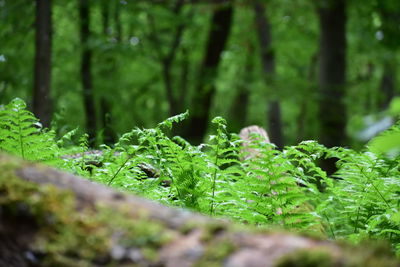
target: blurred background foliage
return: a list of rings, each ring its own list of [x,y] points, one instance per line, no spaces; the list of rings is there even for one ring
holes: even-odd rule
[[[37,7],[41,5],[51,9],[51,62],[50,97],[43,96],[39,105],[51,105],[51,125],[61,134],[78,126],[81,132],[90,131],[88,121],[94,122],[93,144],[112,143],[118,136],[134,127],[152,127],[169,116],[189,110],[189,120],[178,133],[190,140],[198,141],[190,129],[194,129],[192,117],[201,116],[209,120],[216,115],[227,118],[230,130],[238,132],[244,125],[257,124],[267,128],[270,133],[276,127],[283,133],[282,145],[290,145],[306,139],[324,140],[320,135],[329,135],[331,130],[320,130],[327,125],[321,122],[326,117],[338,116],[332,121],[344,120],[345,126],[342,139],[332,134],[334,141],[325,141],[327,145],[347,145],[358,146],[395,122],[397,116],[386,111],[395,95],[399,93],[398,69],[400,36],[400,2],[396,0],[340,0],[344,7],[345,67],[339,67],[345,78],[338,82],[344,95],[330,94],[321,89],[329,72],[329,65],[335,69],[336,62],[324,62],[321,47],[322,30],[327,36],[338,34],[334,25],[341,22],[331,21],[333,27],[323,27],[322,21],[331,14],[341,12],[334,1],[292,0],[239,0],[235,1],[211,0],[138,0],[75,0],[71,1],[57,0],[0,0],[0,104],[6,104],[16,97],[24,99],[40,119],[43,115],[35,111],[33,103],[35,88],[35,69],[40,67],[40,59],[35,68],[36,38],[42,37],[37,21],[43,14]],[[267,26],[267,49],[260,39],[256,14],[257,4]],[[94,111],[88,112],[84,101],[85,87],[83,81],[85,74],[90,80]],[[273,51],[273,70],[266,73],[264,67],[266,62],[262,55],[263,50]],[[271,119],[269,106],[274,101],[280,105],[279,123]],[[82,6],[87,6],[89,30],[82,35],[82,26],[85,21]],[[318,114],[323,105],[333,106],[329,114]],[[335,111],[335,103],[343,103],[346,116],[334,112],[344,109],[339,104]],[[83,71],[82,64],[87,59],[90,63],[89,70]],[[216,39],[223,34],[227,35],[226,42]],[[207,106],[206,96],[210,92],[211,104]],[[218,18],[224,28],[218,29]],[[210,67],[215,67],[215,72],[207,72]],[[333,40],[328,46],[336,48]],[[326,104],[320,99],[330,98]],[[203,136],[203,129],[196,129]]]

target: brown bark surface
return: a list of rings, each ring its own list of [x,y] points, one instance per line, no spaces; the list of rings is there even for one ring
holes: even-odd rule
[[[96,120],[97,122],[96,115],[95,104],[93,91],[92,78],[92,63],[92,50],[89,43],[90,35],[90,5],[89,0],[79,0],[80,28],[80,35],[82,48],[81,61],[81,75],[83,91],[84,108],[86,117],[86,129],[89,136],[89,144],[93,146],[96,133]]]
[[[192,102],[190,127],[189,127],[187,137],[197,143],[201,142],[207,130],[209,122],[209,117],[211,109],[212,99],[216,91],[215,82],[217,75],[218,67],[221,59],[221,55],[224,49],[228,39],[231,27],[233,14],[233,9],[232,4],[228,4],[225,6],[220,7],[215,10],[211,20],[211,28],[208,37],[205,54],[203,60],[199,73],[199,82],[196,88],[195,96]]]
[[[268,18],[264,4],[261,1],[255,0],[253,6],[255,14],[255,20],[260,47],[262,65],[266,83],[270,88],[274,89],[274,79],[276,74],[275,67],[275,54],[272,46],[271,25]],[[282,125],[281,110],[280,103],[274,96],[268,100],[268,130],[270,134],[272,142],[279,148],[283,148],[284,142],[283,138]]]
[[[52,111],[51,84],[51,74],[52,30],[51,7],[51,0],[36,0],[36,26],[35,61],[34,80],[33,103],[33,112],[40,120],[44,127],[48,127],[50,126]]]
[[[320,142],[328,147],[341,145],[345,145],[346,137],[345,129],[346,125],[346,111],[344,103],[346,72],[346,23],[347,19],[346,12],[346,0],[330,0],[323,2],[318,10],[320,25],[319,87],[320,87],[319,119],[320,123]]]

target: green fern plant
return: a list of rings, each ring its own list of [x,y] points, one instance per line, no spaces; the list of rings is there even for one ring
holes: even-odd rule
[[[24,101],[16,99],[0,109],[0,150],[17,155],[29,160],[43,161],[98,182],[136,193],[159,202],[183,207],[216,216],[226,217],[239,221],[259,225],[279,225],[288,229],[323,233],[334,239],[345,239],[357,242],[367,237],[388,240],[400,256],[400,176],[398,144],[399,123],[370,142],[366,150],[360,152],[343,148],[327,148],[314,141],[305,141],[296,146],[285,147],[282,151],[256,137],[250,148],[259,152],[253,159],[243,162],[238,159],[246,158],[239,153],[244,150],[237,135],[228,133],[225,119],[218,117],[211,122],[216,126],[215,134],[211,135],[207,143],[195,147],[181,137],[169,137],[168,133],[172,126],[187,118],[188,112],[167,119],[152,129],[135,129],[123,135],[113,147],[102,145],[100,150],[90,151],[87,142],[87,134],[81,137],[78,145],[66,147],[76,133],[76,129],[56,140],[54,132],[43,129],[36,118],[27,110]],[[330,178],[318,165],[318,160],[324,157],[337,157],[339,171]],[[145,171],[147,167],[154,168],[154,174]],[[73,155],[62,156],[68,152]]]
[[[391,159],[380,156],[371,152],[358,152],[351,150],[347,150],[341,152],[339,164],[340,168],[336,175],[338,179],[328,187],[324,195],[326,199],[320,203],[317,212],[325,219],[328,226],[330,235],[334,238],[347,238],[357,242],[367,237],[372,238],[383,238],[391,241],[394,247],[398,248],[400,241],[400,204],[399,200],[400,192],[400,174],[398,163],[400,158]]]
[[[43,129],[38,119],[35,118],[33,114],[26,109],[26,105],[23,100],[17,98],[0,110],[0,149],[9,153],[17,155],[25,159],[30,160],[51,162],[58,159],[60,151],[55,141],[55,136],[54,132]]]

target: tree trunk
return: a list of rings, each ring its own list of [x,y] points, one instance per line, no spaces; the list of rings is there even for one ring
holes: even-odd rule
[[[318,9],[320,28],[319,84],[320,92],[319,110],[320,132],[320,142],[328,147],[344,145],[346,141],[346,135],[345,131],[346,123],[346,108],[344,104],[346,73],[346,16],[345,5],[346,0],[326,0]]]
[[[33,112],[40,120],[44,127],[49,127],[51,122],[52,110],[51,85],[51,67],[52,37],[51,0],[36,0],[36,32],[35,73],[34,80],[33,103]]]
[[[201,142],[207,130],[208,126],[212,99],[216,91],[215,82],[217,76],[217,72],[220,61],[221,55],[226,45],[229,35],[232,23],[233,9],[232,4],[227,4],[214,11],[211,22],[211,28],[208,36],[207,47],[199,73],[199,79],[192,104],[191,115],[191,119],[187,135],[187,137],[197,143]]]
[[[380,88],[381,93],[380,106],[381,109],[384,110],[388,108],[391,101],[395,95],[395,79],[396,75],[395,66],[390,60],[386,60],[389,62],[384,62],[384,71],[381,79]]]
[[[103,32],[104,37],[108,37],[109,33],[110,21],[110,14],[109,10],[110,8],[110,4],[109,0],[103,0],[101,6],[102,22]]]
[[[318,60],[318,54],[316,53],[311,58],[307,78],[308,82],[309,80],[309,85],[306,90],[305,90],[301,100],[299,114],[296,121],[297,123],[297,138],[296,140],[298,143],[305,140],[315,139],[316,137],[312,130],[309,129],[315,127],[310,127],[311,124],[315,125],[315,120],[311,121],[309,114],[311,114],[310,110],[310,106],[315,102],[314,96],[316,95],[317,86],[316,85],[316,76]]]
[[[240,267],[251,266],[255,267],[268,266],[322,266],[373,266],[374,262],[389,267],[399,264],[392,254],[384,253],[381,245],[375,253],[372,243],[356,248],[349,245],[330,242],[282,232],[233,226],[227,221],[212,219],[190,212],[161,205],[141,198],[116,191],[108,187],[59,171],[0,154],[0,266],[16,267],[33,266],[172,266],[231,266]]]
[[[231,123],[229,124],[229,128],[231,132],[238,132],[246,126],[247,118],[248,114],[249,102],[251,91],[251,87],[254,79],[253,75],[254,71],[254,46],[250,40],[247,45],[247,49],[246,58],[242,80],[238,87],[238,92],[234,100],[230,110],[230,116]]]
[[[274,79],[276,74],[275,69],[275,56],[272,45],[271,36],[271,26],[268,18],[266,12],[265,8],[263,4],[257,0],[255,0],[254,4],[255,20],[260,47],[261,57],[264,75],[266,82],[269,87],[274,88]],[[282,148],[284,143],[282,130],[282,126],[281,111],[280,104],[278,100],[273,98],[269,100],[268,119],[268,131],[271,138],[271,142],[275,144],[278,148]]]
[[[97,116],[96,115],[94,96],[93,92],[92,83],[91,69],[92,51],[90,47],[89,41],[90,37],[90,11],[89,0],[79,0],[80,28],[80,34],[82,50],[81,59],[81,74],[83,89],[84,106],[85,110],[86,120],[86,129],[89,136],[89,143],[92,147],[95,142]]]
[[[180,107],[182,103],[178,102],[174,94],[174,86],[173,79],[171,73],[173,67],[173,63],[175,59],[177,51],[179,47],[184,29],[185,24],[180,23],[177,28],[174,34],[172,42],[168,52],[162,59],[163,72],[163,76],[166,92],[167,99],[169,104],[169,116],[173,116],[182,111]],[[173,13],[175,17],[179,17],[181,15],[181,11],[185,0],[177,0],[174,5],[173,9]]]
[[[111,106],[110,95],[108,92],[110,88],[108,87],[109,83],[101,83],[105,86],[101,88],[100,105],[100,113],[99,117],[101,121],[101,125],[103,140],[102,138],[104,144],[111,145],[116,142],[116,135],[112,128],[112,121],[113,119]],[[109,79],[109,75],[113,70],[114,64],[109,50],[104,50],[101,55],[99,59],[101,63],[100,76],[105,79]],[[110,4],[109,0],[103,0],[101,4],[102,24],[102,33],[106,42],[108,42],[110,22]]]
[[[122,28],[120,14],[121,8],[120,10],[120,5],[121,5],[120,1],[115,1],[114,18],[114,26],[115,30],[114,35],[115,33],[115,38],[118,43],[122,41]]]

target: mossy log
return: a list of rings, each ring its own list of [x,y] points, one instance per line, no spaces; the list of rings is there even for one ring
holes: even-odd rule
[[[284,232],[266,231],[207,217],[184,210],[168,207],[94,183],[90,181],[38,164],[26,162],[0,153],[0,266],[14,267],[37,266],[167,266],[175,267],[194,266],[232,266],[236,267],[259,266],[399,266],[399,262],[384,248],[369,245],[358,247],[310,238]]]

